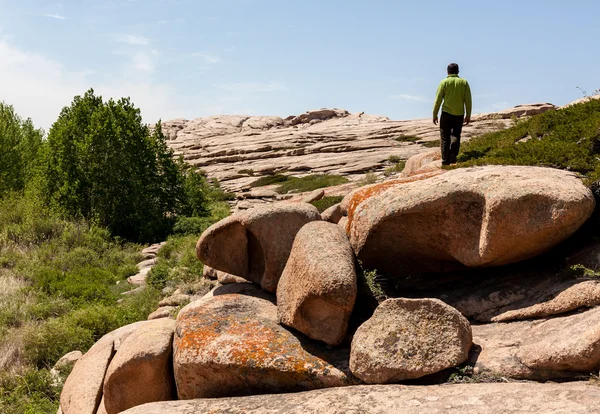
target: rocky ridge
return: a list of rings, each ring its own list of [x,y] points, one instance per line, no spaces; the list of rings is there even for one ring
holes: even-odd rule
[[[249,185],[259,177],[279,172],[294,176],[320,173],[342,175],[353,181],[360,179],[368,171],[381,171],[390,164],[390,156],[406,159],[425,150],[423,144],[439,140],[439,129],[428,119],[395,121],[383,116],[354,113],[339,109],[322,109],[284,119],[271,116],[213,116],[191,120],[179,119],[163,122],[162,127],[169,146],[188,163],[205,171],[210,178],[218,179],[224,189],[233,192],[249,192]],[[557,108],[551,104],[519,105],[498,113],[474,115],[471,123],[462,130],[464,139],[510,126],[512,117],[529,116]]]

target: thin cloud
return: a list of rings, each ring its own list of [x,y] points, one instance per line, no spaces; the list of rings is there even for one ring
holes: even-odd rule
[[[223,60],[218,56],[214,55],[204,52],[195,52],[197,53],[192,53],[192,56],[195,57],[201,58],[205,63],[210,64],[215,64],[220,62]]]
[[[150,39],[147,38],[139,35],[138,35],[127,34],[117,35],[116,39],[118,42],[136,46],[146,46],[150,43]]]
[[[429,102],[430,100],[424,97],[419,95],[403,94],[397,94],[393,95],[389,95],[390,99],[407,101],[422,102]]]
[[[218,84],[214,86],[224,90],[232,92],[252,93],[267,92],[285,92],[289,90],[287,86],[281,82],[277,81],[272,81],[264,83],[258,82],[236,83],[232,83]]]
[[[51,18],[59,20],[66,20],[67,18],[66,16],[56,13],[48,13],[50,14],[46,14],[45,17]]]
[[[158,51],[154,50],[148,52],[137,52],[131,55],[131,65],[135,70],[149,73],[154,72],[156,59],[158,55]]]

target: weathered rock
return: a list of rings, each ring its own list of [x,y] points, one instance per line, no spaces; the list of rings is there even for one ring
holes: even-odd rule
[[[218,279],[217,277],[218,282],[224,285],[228,284],[239,283],[248,283],[248,280],[244,279],[244,278],[226,273],[225,272],[217,271]]]
[[[128,277],[127,281],[128,281],[129,284],[136,286],[143,286],[146,284],[146,280],[148,275],[152,268],[153,267],[145,267],[141,269],[140,270],[136,275]]]
[[[425,272],[438,272],[454,267],[498,266],[523,260],[540,254],[571,235],[584,223],[594,210],[595,204],[591,191],[571,172],[548,168],[509,166],[489,166],[455,170],[436,176],[414,182],[387,182],[353,194],[347,202],[349,237],[355,251],[367,268],[376,268],[385,274],[396,275]],[[417,179],[428,174],[422,174],[410,178]]]
[[[561,107],[561,109],[570,107],[579,104],[588,102],[592,100],[600,100],[600,94],[595,94],[595,95],[583,97]]]
[[[404,159],[429,149],[404,137],[418,137],[420,143],[439,139],[439,127],[432,124],[430,119],[394,121],[382,116],[375,116],[362,113],[349,114],[342,110],[326,110],[291,118],[286,122],[276,117],[257,117],[223,116],[202,118],[188,121],[179,119],[162,123],[163,132],[171,138],[166,142],[175,152],[176,156],[182,155],[186,162],[205,171],[210,179],[217,178],[225,190],[239,192],[248,187],[257,177],[239,173],[242,169],[251,170],[258,176],[281,172],[294,176],[318,173],[345,175],[352,181],[360,180],[365,171],[382,171],[386,168],[390,155]],[[463,128],[463,140],[488,132],[496,131],[510,125],[512,114],[527,113],[527,110],[511,110],[510,114],[493,116],[480,120],[475,115],[471,124]]]
[[[184,294],[176,294],[178,295],[173,295],[165,298],[160,301],[159,303],[159,307],[170,306],[180,306],[188,304],[190,301],[190,295]]]
[[[217,280],[218,276],[217,270],[210,267],[211,266],[204,265],[203,268],[203,277],[209,279],[213,280]]]
[[[326,192],[322,189],[317,189],[303,196],[302,202],[307,203],[311,203],[320,200],[324,197],[325,193]]]
[[[327,221],[332,223],[337,224],[343,216],[341,209],[341,204],[339,203],[330,207],[321,213],[321,216],[324,221]]]
[[[66,354],[57,361],[53,367],[54,370],[60,371],[68,369],[76,363],[83,355],[81,351],[76,350]]]
[[[89,349],[87,353],[78,360],[66,381],[60,397],[60,406],[65,414],[94,414],[99,407],[102,396],[102,390],[105,373],[111,360],[122,342],[145,322],[138,322],[133,324],[127,325],[105,335]]]
[[[147,258],[145,259],[150,259],[156,257],[157,254],[160,249],[165,243],[166,242],[162,242],[160,243],[156,243],[142,250],[142,254]]]
[[[473,356],[476,372],[518,379],[546,380],[550,379],[571,378],[597,371],[600,367],[600,307],[582,313],[545,320],[538,320],[473,326],[473,342],[481,348],[481,352]]]
[[[277,300],[279,320],[282,324],[292,327],[312,338],[333,345],[338,345],[344,340],[348,325],[348,321],[353,309],[357,293],[356,273],[354,266],[354,254],[343,229],[332,223],[319,221],[307,224],[297,233],[288,262],[277,287]]]
[[[325,389],[291,394],[281,394],[215,399],[203,399],[149,404],[128,410],[123,414],[182,414],[193,413],[264,414],[304,414],[308,413],[331,414],[364,413],[380,414],[399,413],[422,414],[465,414],[469,413],[486,414],[529,413],[546,414],[566,413],[573,414],[586,414],[598,411],[600,403],[600,387],[587,382],[576,382],[567,384],[509,383],[493,383],[420,386],[388,385],[357,386]]]
[[[279,195],[276,191],[267,189],[256,189],[249,192],[250,193],[245,193],[244,196],[248,198],[275,198]]]
[[[343,217],[337,222],[338,226],[339,226],[346,231],[348,220],[348,218],[347,217]]]
[[[441,152],[440,148],[430,150],[413,156],[408,159],[401,174],[402,177],[408,177],[441,169]]]
[[[566,264],[569,266],[579,265],[583,266],[588,269],[598,272],[600,272],[600,243],[592,243],[574,254],[566,259]]]
[[[310,340],[295,336],[278,324],[276,306],[270,301],[259,297],[265,294],[257,291],[255,296],[236,294],[219,295],[190,304],[181,311],[178,317],[174,345],[174,365],[178,394],[181,399],[201,398],[297,391],[347,385],[353,382],[343,363],[348,353],[341,352],[335,353],[342,361],[336,361],[332,355]]]
[[[355,376],[370,384],[397,382],[403,380],[418,378],[456,366],[466,361],[472,344],[472,336],[470,324],[457,310],[436,299],[388,299],[381,304],[370,319],[358,328],[352,342],[350,360],[350,369]]]
[[[148,320],[152,320],[166,318],[171,318],[175,313],[177,309],[177,306],[162,306],[153,312],[148,316]]]
[[[310,204],[300,203],[281,204],[257,207],[250,210],[232,215],[207,229],[200,238],[196,247],[196,255],[202,262],[211,267],[224,272],[238,276],[261,285],[267,291],[274,292],[289,255],[293,241],[299,229],[308,222],[321,220],[318,210]]]
[[[538,103],[534,104],[530,104],[518,105],[512,108],[506,109],[495,113],[478,115],[473,118],[476,121],[508,119],[515,117],[531,116],[540,114],[550,110],[554,110],[558,109],[555,105],[548,103]]]
[[[115,414],[135,406],[151,402],[172,400],[176,399],[175,384],[172,365],[172,344],[175,321],[170,319],[161,319],[146,322],[122,341],[120,348],[110,363],[104,379],[103,394],[104,406],[108,414]]]

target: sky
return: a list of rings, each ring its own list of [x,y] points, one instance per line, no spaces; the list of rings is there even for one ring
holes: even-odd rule
[[[447,63],[457,62],[472,88],[474,113],[489,112],[525,103],[546,102],[562,105],[600,88],[600,55],[598,51],[600,3],[596,0],[509,0],[499,1],[367,0],[211,0],[74,0],[55,2],[51,0],[0,0],[0,100],[12,105],[23,118],[31,117],[35,125],[48,130],[64,106],[90,88],[106,99],[130,96],[146,122],[224,114],[289,116],[328,106],[400,119],[430,118],[437,84],[445,77]]]

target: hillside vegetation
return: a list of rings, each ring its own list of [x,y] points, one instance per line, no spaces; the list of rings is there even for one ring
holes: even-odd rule
[[[578,104],[561,110],[549,111],[525,120],[513,120],[513,126],[505,130],[487,134],[473,138],[462,146],[458,161],[458,167],[493,164],[502,165],[524,165],[553,167],[573,171],[582,175],[588,184],[600,179],[600,100],[590,100],[589,102]]]
[[[156,308],[161,296],[160,288],[170,284],[193,283],[201,278],[202,268],[194,258],[191,244],[206,227],[230,213],[225,200],[230,197],[214,183],[209,183],[201,172],[191,170],[168,149],[159,124],[152,129],[142,123],[140,112],[128,99],[105,102],[90,90],[63,110],[47,136],[28,119],[23,121],[8,104],[0,103],[0,413],[51,413],[58,409],[58,399],[66,372],[61,373],[62,379],[53,377],[49,370],[62,355],[73,350],[85,351],[105,334],[121,326],[144,319]],[[143,259],[140,252],[146,243],[165,239],[168,235],[169,263],[158,263],[167,271],[163,279],[134,295],[122,295],[131,288],[125,279],[138,272],[136,264]]]

